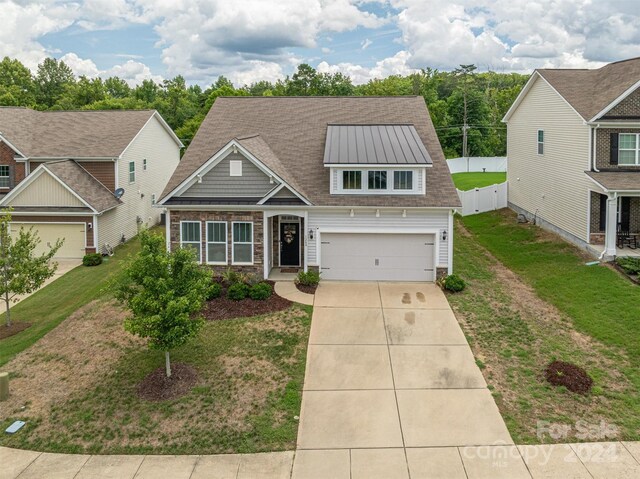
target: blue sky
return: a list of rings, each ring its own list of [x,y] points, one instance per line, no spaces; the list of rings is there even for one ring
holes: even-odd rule
[[[72,3],[54,0],[0,1],[3,28],[0,32],[0,55],[18,58],[33,70],[47,55],[61,58],[77,72],[91,77],[117,75],[134,84],[148,77],[158,81],[181,74],[190,82],[207,86],[220,75],[225,75],[238,85],[264,79],[272,81],[292,73],[300,62],[308,63],[321,71],[346,73],[357,83],[392,74],[407,74],[420,68],[452,69],[462,63],[474,63],[482,70],[529,72],[536,67],[598,67],[608,62],[640,55],[640,18],[637,0],[241,0],[78,0]]]

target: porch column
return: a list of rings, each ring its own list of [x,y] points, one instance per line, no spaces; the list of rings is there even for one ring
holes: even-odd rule
[[[308,211],[304,211],[303,218],[304,227],[301,232],[303,235],[304,246],[303,265],[303,269],[305,273],[308,271],[308,245],[309,241],[307,232],[310,227],[308,221]]]
[[[616,255],[617,224],[617,212],[618,198],[616,193],[609,194],[607,201],[606,218],[605,247],[605,255],[611,257]]]
[[[269,277],[270,269],[271,247],[270,232],[270,223],[269,218],[266,211],[263,211],[263,273],[265,281]]]

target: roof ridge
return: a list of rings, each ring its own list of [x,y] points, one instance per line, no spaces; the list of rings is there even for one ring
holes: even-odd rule
[[[388,98],[397,98],[401,99],[414,98],[423,98],[419,95],[313,95],[305,96],[283,95],[260,96],[256,95],[242,96],[226,95],[222,95],[217,98],[251,99],[288,99],[292,98],[299,99],[320,99],[335,98],[346,99],[344,98],[363,99]]]

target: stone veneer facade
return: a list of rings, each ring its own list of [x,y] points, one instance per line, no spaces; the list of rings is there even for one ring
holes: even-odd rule
[[[228,265],[207,265],[217,274],[221,274],[230,267],[234,270],[239,272],[256,274],[259,278],[263,278],[264,272],[263,211],[181,211],[171,210],[170,215],[170,242],[172,250],[180,245],[180,221],[201,221],[201,258],[206,262],[206,221],[227,221],[227,239]],[[253,230],[254,261],[252,265],[231,265],[232,231],[231,223],[236,221],[253,222]]]

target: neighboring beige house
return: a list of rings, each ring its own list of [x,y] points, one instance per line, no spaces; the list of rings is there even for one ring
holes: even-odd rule
[[[280,273],[312,269],[320,270],[324,279],[349,280],[433,281],[437,276],[452,272],[453,213],[460,203],[423,97],[220,97],[215,102],[166,188],[159,204],[168,210],[167,233],[168,247],[193,247],[200,261],[220,272],[230,268],[268,278],[273,271]]]
[[[96,252],[103,253],[134,236],[142,226],[153,226],[160,221],[161,210],[153,206],[179,162],[182,144],[156,110],[127,111],[123,110],[97,111],[36,111],[24,108],[0,107],[0,208],[12,208],[12,234],[24,227],[32,227],[40,234],[42,250],[60,238],[65,238],[56,258],[81,258],[85,253]]]
[[[640,57],[610,64],[598,69],[537,69],[503,119],[507,126],[507,147],[509,191],[509,207],[599,256],[611,258],[617,255],[635,254],[633,238],[640,233]]]

